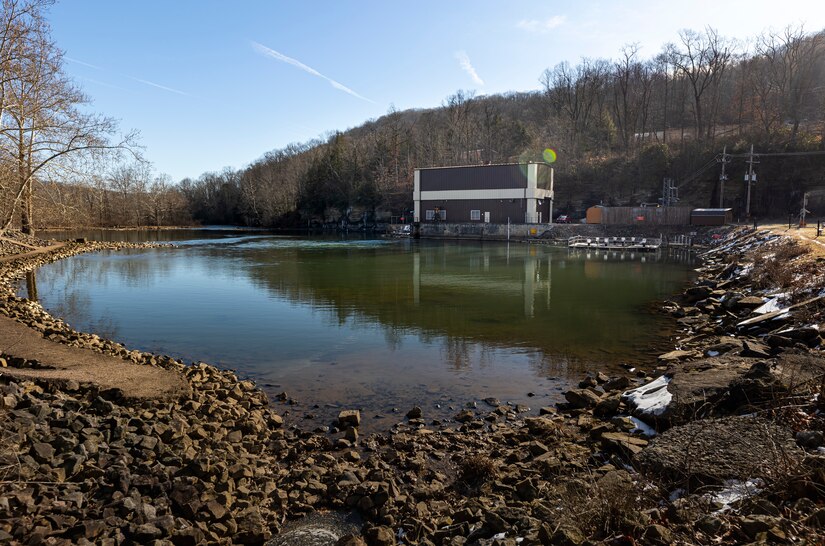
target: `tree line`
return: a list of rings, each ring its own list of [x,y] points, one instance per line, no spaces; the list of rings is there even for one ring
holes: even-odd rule
[[[457,91],[438,108],[391,111],[356,128],[266,154],[244,169],[208,173],[180,184],[194,218],[204,222],[233,223],[261,226],[296,225],[310,221],[373,219],[379,210],[402,217],[410,208],[413,173],[416,167],[540,160],[546,147],[557,151],[557,210],[576,209],[598,203],[617,205],[657,200],[665,176],[686,180],[726,145],[729,152],[743,152],[751,142],[762,152],[823,150],[825,135],[825,32],[808,33],[801,27],[789,27],[781,31],[767,31],[745,44],[726,38],[713,29],[683,31],[652,58],[642,59],[637,43],[623,47],[616,59],[583,59],[574,66],[566,61],[544,71],[539,78],[543,90],[477,97],[472,91]],[[761,213],[780,213],[790,206],[789,196],[822,178],[823,158],[813,156],[779,160],[762,166],[772,183],[754,189],[754,208]],[[718,170],[710,170],[682,190],[684,200],[696,206],[716,205]],[[739,197],[737,185],[726,204],[735,206]]]
[[[90,100],[65,72],[63,53],[52,40],[47,16],[52,0],[2,0],[0,7],[0,232],[19,225],[23,232],[33,233],[35,225],[69,226],[84,225],[144,225],[188,221],[188,203],[168,177],[154,174],[150,165],[142,159],[135,132],[123,134],[114,119],[90,111]]]
[[[409,216],[414,168],[542,160],[545,148],[556,150],[557,211],[576,211],[593,204],[624,205],[657,200],[664,176],[676,179],[683,202],[698,206],[717,205],[718,171],[707,166],[725,145],[728,152],[744,152],[751,143],[761,152],[822,151],[825,138],[825,32],[807,32],[801,26],[766,32],[742,44],[709,29],[684,31],[652,57],[642,58],[638,44],[626,45],[614,59],[582,59],[574,65],[564,61],[539,75],[540,91],[481,96],[460,89],[436,108],[396,110],[349,130],[269,152],[244,168],[210,172],[175,183],[141,160],[134,135],[121,136],[111,118],[85,113],[88,99],[63,72],[62,52],[51,42],[45,14],[50,0],[2,0],[0,39],[0,228],[17,223],[30,232],[35,215],[43,225],[137,226],[197,223],[289,227],[331,222],[372,222],[383,216]],[[764,161],[759,167],[762,183],[754,188],[753,210],[761,214],[785,212],[802,189],[822,184],[823,157],[813,155]],[[725,205],[737,206],[743,187],[728,185]],[[743,165],[730,164],[731,180]]]

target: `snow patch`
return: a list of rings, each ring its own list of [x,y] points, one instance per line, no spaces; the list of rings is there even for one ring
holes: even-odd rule
[[[631,416],[630,419],[635,424],[635,428],[630,431],[632,433],[640,433],[647,437],[652,437],[656,436],[657,432],[650,426],[639,419],[635,417]]]
[[[744,499],[752,496],[760,492],[764,486],[764,482],[759,478],[743,482],[738,480],[726,480],[724,488],[717,492],[713,493],[707,495],[712,503],[720,507],[716,512],[724,512],[730,509],[732,504]]]
[[[666,375],[664,375],[647,384],[637,388],[629,390],[623,393],[622,398],[626,401],[634,405],[640,412],[655,415],[661,415],[666,409],[672,400],[672,394],[668,391],[667,386],[672,378]]]
[[[779,303],[781,298],[778,296],[768,300],[768,301],[761,306],[753,310],[753,312],[759,314],[764,314],[773,312],[778,311],[783,308]]]

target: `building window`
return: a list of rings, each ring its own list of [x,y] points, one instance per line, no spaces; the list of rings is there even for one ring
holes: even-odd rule
[[[471,210],[470,213],[470,220],[473,221],[480,221],[481,217],[481,211],[479,210]]]
[[[445,222],[447,218],[445,209],[438,207],[432,210],[425,210],[425,221],[441,222]]]

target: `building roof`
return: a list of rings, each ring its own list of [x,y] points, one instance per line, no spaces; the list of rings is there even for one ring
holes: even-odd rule
[[[732,212],[732,208],[696,208],[691,211],[691,215],[702,216],[711,216],[724,215],[728,212]]]
[[[414,170],[429,170],[444,169],[467,168],[478,168],[498,166],[523,165],[535,164],[540,165],[544,165],[552,168],[552,166],[542,161],[529,161],[525,162],[519,162],[497,163],[492,164],[470,165],[453,165],[447,166],[425,167],[418,167]]]

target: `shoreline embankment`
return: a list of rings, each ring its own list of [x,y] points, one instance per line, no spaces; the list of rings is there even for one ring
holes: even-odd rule
[[[458,545],[628,543],[636,544],[777,542],[816,543],[825,524],[825,457],[823,453],[823,391],[821,260],[789,240],[769,232],[739,229],[725,236],[704,257],[696,283],[663,305],[682,328],[674,351],[661,355],[652,369],[609,378],[596,370],[565,395],[567,403],[530,412],[493,400],[460,410],[449,424],[429,424],[426,408],[414,407],[387,432],[361,436],[359,411],[343,410],[331,431],[312,432],[286,426],[272,404],[253,383],[204,363],[188,365],[171,358],[132,350],[114,342],[74,330],[33,303],[13,295],[12,280],[43,263],[81,252],[141,246],[115,243],[75,243],[48,254],[0,264],[0,312],[41,333],[45,339],[179,374],[189,388],[175,397],[134,397],[124,389],[68,379],[15,376],[12,368],[31,371],[45,366],[39,361],[14,356],[14,347],[3,348],[0,380],[0,544],[297,544],[301,543],[355,545],[427,544]],[[318,513],[339,514],[349,525],[330,526]]]

